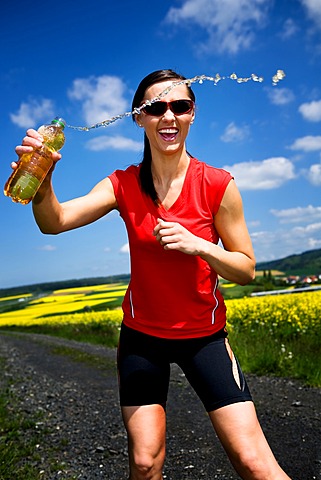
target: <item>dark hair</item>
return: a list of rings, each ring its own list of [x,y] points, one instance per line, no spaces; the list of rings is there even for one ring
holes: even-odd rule
[[[151,73],[144,78],[143,79],[138,86],[132,101],[132,112],[136,108],[140,107],[142,103],[147,89],[154,84],[157,83],[169,80],[185,80],[187,79],[183,76],[170,69],[166,69],[164,70],[158,70]],[[145,132],[144,137],[144,148],[140,171],[140,180],[142,189],[146,194],[150,196],[155,203],[158,203],[158,198],[153,181],[151,169],[151,162],[152,160],[150,144],[147,136]],[[191,100],[195,101],[195,95],[189,85],[186,85],[188,90],[188,94]],[[132,119],[136,121],[134,114]]]

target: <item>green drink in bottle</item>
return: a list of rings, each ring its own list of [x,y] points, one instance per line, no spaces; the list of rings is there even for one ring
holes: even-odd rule
[[[63,146],[65,142],[64,130],[65,126],[65,122],[62,118],[56,117],[50,124],[42,125],[37,131],[43,136],[44,141],[42,146],[33,150],[33,152],[22,155],[17,168],[11,175],[7,181],[4,188],[4,194],[9,197],[15,202],[23,204],[28,204],[34,197],[53,164],[51,157],[52,151],[59,151]]]

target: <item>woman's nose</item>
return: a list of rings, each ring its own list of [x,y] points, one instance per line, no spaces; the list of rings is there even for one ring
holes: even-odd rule
[[[171,120],[176,117],[175,116],[174,114],[169,107],[169,105],[166,111],[163,116],[164,119],[169,120]]]

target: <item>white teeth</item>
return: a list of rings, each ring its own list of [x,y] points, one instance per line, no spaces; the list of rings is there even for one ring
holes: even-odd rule
[[[167,134],[177,133],[178,131],[178,129],[174,129],[168,128],[166,129],[162,129],[158,132],[163,133],[169,133]]]

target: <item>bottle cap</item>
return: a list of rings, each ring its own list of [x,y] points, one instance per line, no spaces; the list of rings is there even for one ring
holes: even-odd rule
[[[51,124],[58,124],[63,130],[65,127],[66,123],[64,119],[60,117],[56,116],[58,117],[56,117],[52,120]]]

